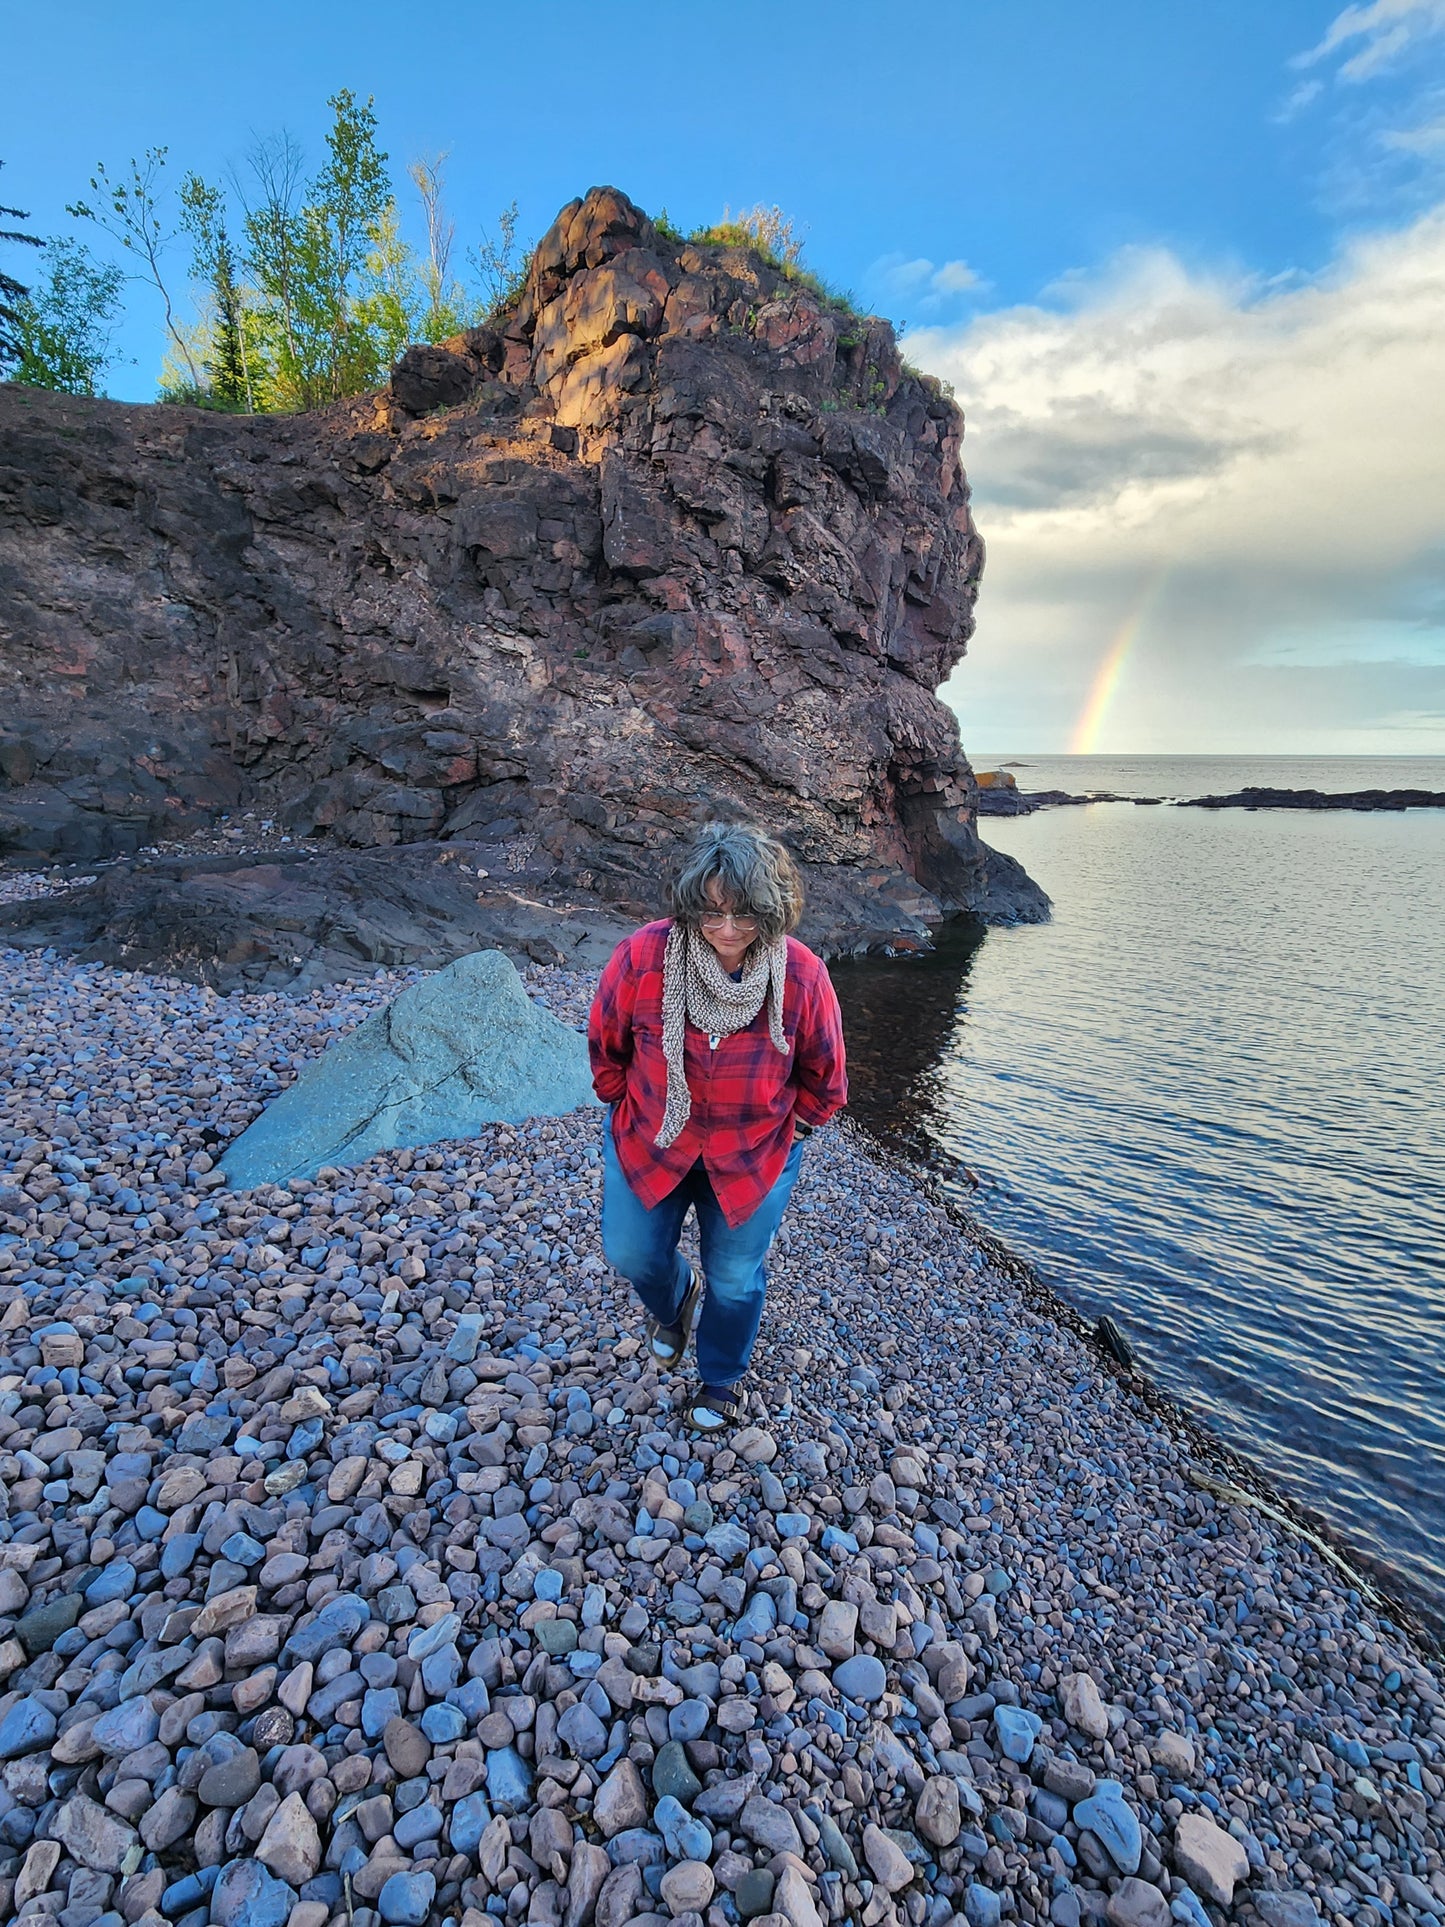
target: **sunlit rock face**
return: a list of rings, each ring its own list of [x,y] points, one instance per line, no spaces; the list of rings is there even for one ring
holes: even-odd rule
[[[746,814],[784,831],[809,870],[817,938],[843,948],[971,907],[1002,918],[1040,914],[1044,901],[1021,874],[985,853],[974,831],[975,788],[952,714],[933,693],[966,650],[983,556],[958,455],[963,418],[947,394],[904,368],[889,324],[850,313],[748,250],[666,239],[626,196],[604,187],[565,207],[536,249],[520,301],[503,322],[403,356],[386,391],[306,416],[245,418],[0,389],[0,853],[91,858],[132,850],[244,806],[355,849],[526,838],[556,888],[631,909],[653,908],[672,846],[701,817]]]

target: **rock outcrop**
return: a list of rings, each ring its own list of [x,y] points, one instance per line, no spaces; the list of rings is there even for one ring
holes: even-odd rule
[[[595,1105],[586,1040],[530,999],[512,963],[497,950],[478,950],[405,989],[394,1001],[330,1047],[273,1101],[225,1153],[226,1178],[236,1190],[313,1176],[324,1166],[356,1166],[380,1151],[426,1146],[442,1139],[473,1138],[483,1125],[560,1115]]]
[[[819,939],[846,947],[977,906],[996,918],[1041,916],[1047,902],[1015,866],[994,865],[975,834],[976,790],[952,714],[933,693],[966,649],[983,555],[958,457],[963,418],[946,393],[904,367],[889,324],[844,310],[747,249],[675,242],[616,190],[596,189],[564,209],[536,250],[520,301],[503,323],[403,355],[386,392],[298,418],[247,418],[0,389],[0,851],[26,861],[108,860],[252,807],[300,835],[367,850],[460,838],[482,846],[528,837],[554,888],[633,910],[652,909],[669,846],[701,816],[745,811],[784,831],[814,877]]]

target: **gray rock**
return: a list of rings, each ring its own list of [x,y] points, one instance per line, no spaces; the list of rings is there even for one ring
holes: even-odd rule
[[[999,1895],[978,1882],[971,1882],[966,1890],[964,1912],[970,1927],[1000,1927],[1002,1909]]]
[[[918,1832],[933,1845],[942,1848],[953,1845],[962,1829],[959,1793],[953,1781],[942,1774],[927,1779],[917,1799],[915,1809],[915,1822]]]
[[[595,1906],[595,1927],[624,1927],[642,1911],[643,1878],[641,1868],[633,1863],[618,1864],[606,1877]]]
[[[811,1807],[806,1811],[819,1831],[821,1847],[831,1867],[840,1872],[849,1880],[856,1880],[858,1873],[857,1862],[845,1837],[834,1819],[824,1809]]]
[[[285,1882],[273,1876],[261,1862],[253,1858],[235,1859],[223,1867],[213,1890],[210,1906],[211,1927],[284,1927],[296,1899],[295,1891]]]
[[[1301,1892],[1265,1892],[1253,1893],[1252,1903],[1267,1927],[1318,1927],[1320,1920],[1319,1910],[1309,1896]]]
[[[734,1890],[734,1899],[741,1919],[749,1920],[771,1912],[775,1883],[775,1875],[766,1868],[753,1868],[740,1877]]]
[[[715,1888],[715,1878],[710,1867],[703,1861],[691,1860],[674,1865],[662,1877],[661,1894],[675,1918],[688,1913],[700,1915],[710,1902]]]
[[[321,1859],[321,1844],[316,1824],[300,1793],[293,1792],[284,1799],[269,1820],[256,1849],[256,1857],[266,1864],[274,1874],[298,1889],[316,1873]]]
[[[659,1798],[670,1796],[689,1807],[702,1790],[702,1783],[688,1761],[682,1743],[671,1739],[659,1748],[652,1769],[653,1790]]]
[[[394,1002],[323,1053],[225,1152],[225,1175],[236,1190],[315,1174],[322,1165],[355,1165],[381,1150],[472,1136],[484,1124],[563,1114],[594,1103],[585,1039],[529,999],[514,966],[500,950],[476,951],[403,991]]]
[[[1099,1840],[1120,1874],[1127,1876],[1138,1873],[1142,1854],[1142,1837],[1139,1819],[1125,1799],[1121,1783],[1108,1779],[1098,1780],[1094,1793],[1075,1807],[1073,1817],[1079,1828],[1086,1828]]]
[[[1109,1899],[1107,1906],[1107,1918],[1112,1927],[1169,1927],[1171,1915],[1169,1903],[1159,1888],[1140,1878],[1132,1876],[1123,1880],[1118,1889]]]
[[[847,1698],[863,1704],[870,1704],[881,1697],[886,1687],[886,1670],[882,1662],[875,1655],[857,1654],[834,1667],[832,1675],[833,1683]]]
[[[160,1853],[186,1835],[193,1825],[197,1809],[195,1797],[172,1785],[164,1791],[139,1821],[139,1831],[143,1842],[151,1852]]]
[[[383,1732],[383,1746],[390,1764],[402,1778],[409,1778],[423,1772],[431,1755],[431,1745],[419,1727],[404,1717],[394,1717],[387,1722]]]
[[[1205,1897],[1224,1907],[1231,1905],[1236,1884],[1248,1877],[1249,1863],[1245,1847],[1206,1815],[1186,1812],[1177,1821],[1173,1850],[1174,1865],[1185,1881]]]
[[[736,1820],[755,1790],[757,1782],[756,1774],[749,1774],[734,1778],[724,1778],[715,1785],[704,1790],[693,1803],[693,1811],[707,1818],[730,1826]]]
[[[286,1653],[293,1660],[315,1661],[332,1648],[349,1646],[355,1635],[372,1616],[367,1602],[353,1594],[339,1594],[327,1601],[311,1621],[291,1633],[286,1645]]]
[[[608,1838],[629,1829],[641,1826],[647,1820],[648,1810],[646,1795],[638,1768],[630,1758],[625,1757],[616,1764],[598,1789],[594,1800],[593,1817],[604,1836]]]
[[[584,1923],[594,1920],[598,1898],[612,1871],[608,1856],[604,1850],[586,1841],[573,1844],[566,1888],[566,1908],[561,1927],[583,1927]]]
[[[0,1720],[0,1760],[16,1759],[47,1746],[55,1739],[57,1728],[56,1715],[37,1698],[27,1695],[16,1701]]]
[[[802,1856],[802,1842],[793,1818],[787,1810],[755,1792],[745,1801],[737,1822],[738,1828],[747,1838],[771,1853],[788,1852]]]
[[[557,1723],[557,1736],[570,1751],[583,1760],[596,1760],[606,1751],[608,1742],[607,1728],[586,1703],[579,1701],[562,1713]]]
[[[1058,1690],[1059,1703],[1064,1719],[1071,1725],[1095,1740],[1101,1740],[1107,1736],[1109,1726],[1108,1717],[1096,1682],[1086,1672],[1066,1675],[1060,1682]]]
[[[261,1777],[258,1756],[253,1748],[243,1748],[207,1768],[200,1779],[197,1791],[203,1804],[209,1807],[234,1808],[244,1805],[258,1789]]]
[[[26,1652],[32,1657],[50,1650],[59,1637],[75,1625],[85,1608],[85,1601],[79,1593],[68,1593],[38,1606],[20,1618],[15,1627],[15,1632]]]
[[[1043,1762],[1042,1775],[1045,1788],[1072,1804],[1089,1797],[1095,1791],[1096,1775],[1091,1769],[1079,1762],[1058,1756],[1051,1756]]]
[[[116,1875],[136,1838],[135,1830],[94,1801],[77,1793],[61,1805],[52,1823],[53,1835],[82,1866]]]
[[[124,1755],[137,1751],[155,1739],[159,1729],[159,1717],[145,1697],[136,1697],[124,1701],[95,1720],[92,1734],[94,1741],[107,1755]]]
[[[914,1869],[908,1854],[890,1832],[870,1823],[864,1827],[863,1840],[864,1855],[875,1878],[889,1894],[897,1893],[910,1884],[914,1876]]]
[[[1445,1901],[1435,1895],[1416,1874],[1406,1871],[1398,1871],[1394,1876],[1399,1893],[1409,1906],[1437,1918],[1445,1916]],[[1285,1899],[1304,1899],[1297,1896],[1279,1896]],[[1255,1903],[1258,1908],[1261,1896],[1255,1896]],[[1270,1927],[1278,1927],[1278,1923],[1270,1923]]]
[[[399,1872],[392,1875],[382,1887],[378,1903],[382,1919],[391,1927],[423,1927],[429,1915],[436,1891],[435,1876],[429,1872]]]

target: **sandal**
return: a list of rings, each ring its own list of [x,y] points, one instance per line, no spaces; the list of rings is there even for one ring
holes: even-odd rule
[[[697,1317],[704,1290],[704,1279],[695,1267],[691,1267],[691,1282],[684,1296],[676,1325],[669,1327],[649,1315],[646,1324],[647,1337],[652,1356],[660,1364],[669,1367],[677,1364],[683,1356]]]
[[[741,1415],[742,1403],[736,1389],[703,1387],[689,1403],[687,1411],[688,1422],[692,1429],[699,1432],[711,1433],[723,1430],[735,1424]]]

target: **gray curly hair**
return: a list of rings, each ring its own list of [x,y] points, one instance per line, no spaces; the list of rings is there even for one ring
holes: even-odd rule
[[[684,853],[682,863],[670,889],[673,919],[696,929],[704,915],[717,908],[708,893],[708,885],[716,879],[723,908],[757,919],[760,938],[767,941],[796,930],[802,915],[804,897],[802,881],[792,857],[782,843],[757,825],[713,821],[702,826]]]

